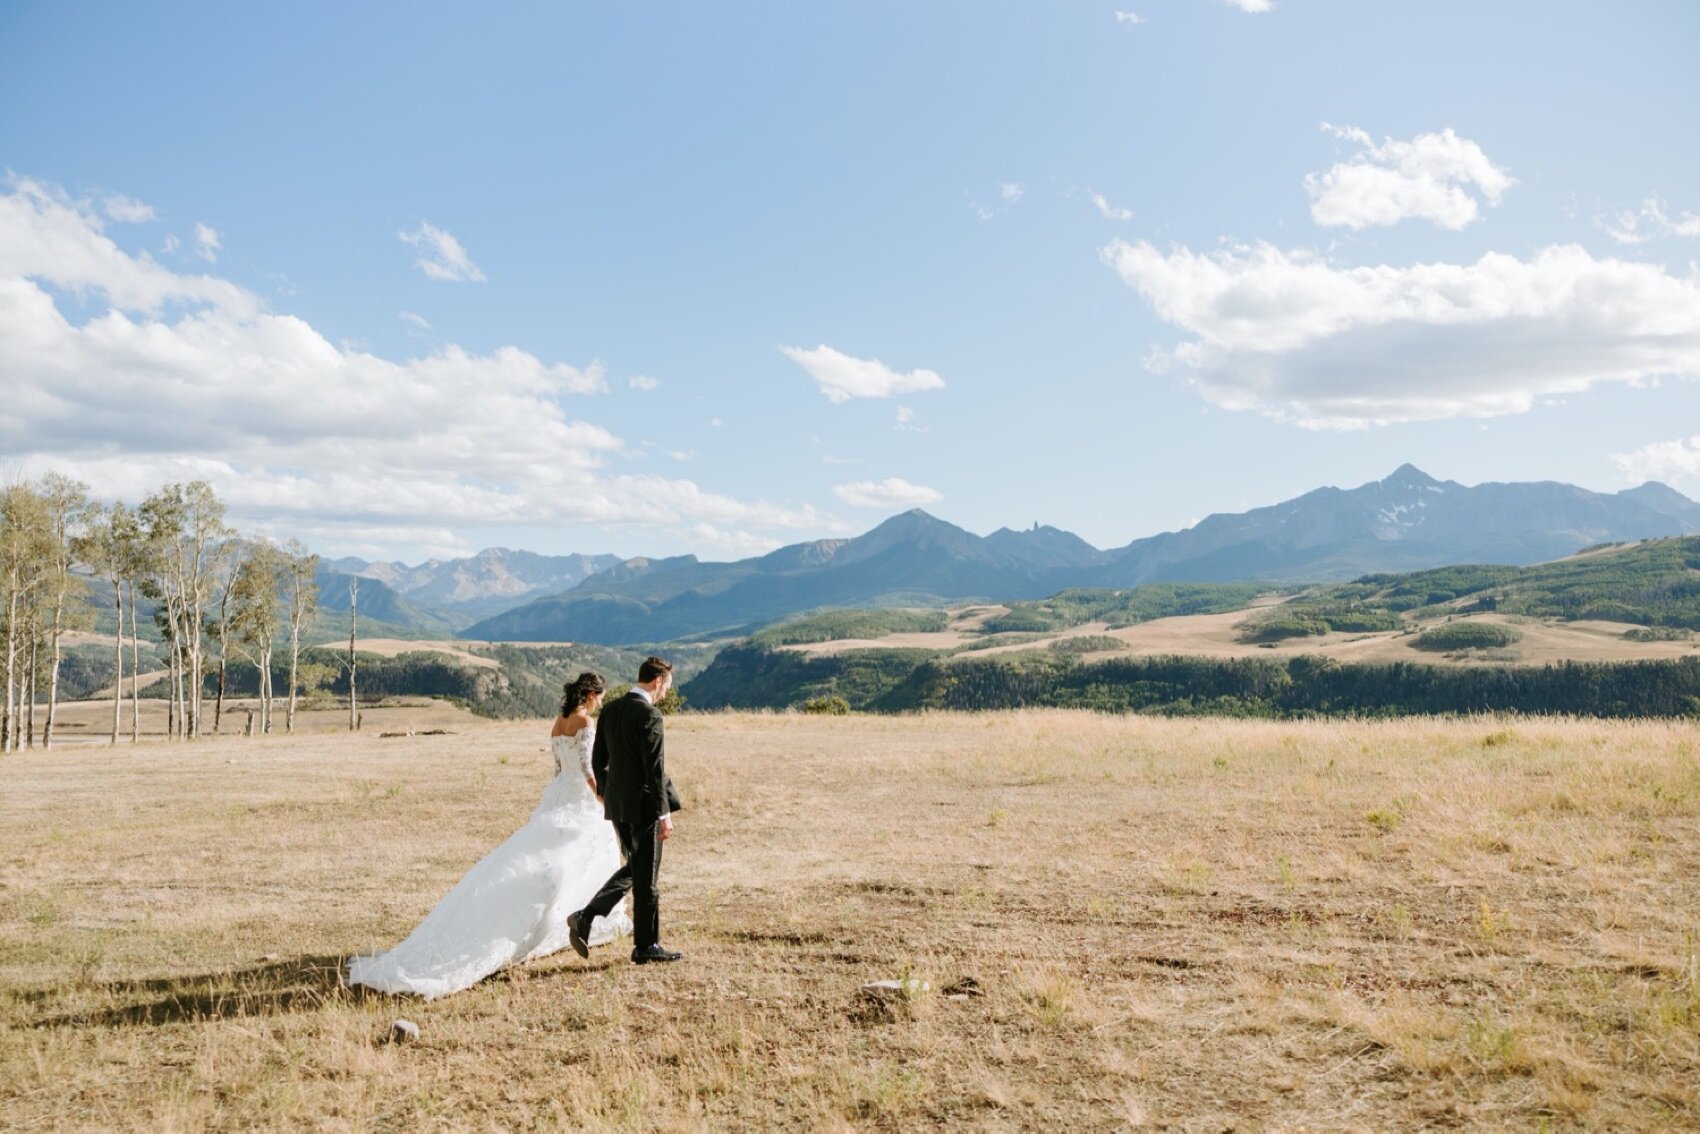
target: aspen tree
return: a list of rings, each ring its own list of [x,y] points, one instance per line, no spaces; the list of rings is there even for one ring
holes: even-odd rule
[[[284,572],[283,557],[274,545],[263,539],[252,541],[239,568],[233,601],[233,625],[246,655],[257,667],[260,708],[260,730],[263,734],[271,731],[273,694],[272,681],[272,663],[280,621],[280,595]]]
[[[4,617],[4,704],[0,711],[0,752],[20,749],[26,678],[22,663],[26,662],[32,603],[42,578],[41,566],[47,557],[46,541],[47,523],[41,497],[26,484],[15,483],[0,490],[0,603],[0,617]]]
[[[125,584],[128,580],[133,551],[123,530],[124,525],[131,520],[128,510],[120,503],[107,508],[100,508],[93,513],[85,531],[74,541],[73,549],[76,559],[94,572],[111,586],[113,595],[115,655],[113,710],[110,744],[116,746],[121,728],[124,672],[124,638]]]
[[[309,553],[299,541],[292,540],[283,548],[286,575],[287,615],[290,639],[286,731],[293,734],[298,700],[302,629],[317,608],[317,585],[315,576],[319,560],[317,555]]]
[[[47,630],[49,651],[48,696],[42,740],[45,748],[51,748],[57,706],[63,635],[83,609],[85,588],[82,581],[73,573],[75,540],[91,517],[87,485],[56,473],[48,473],[40,482],[49,530],[48,548],[50,556],[48,583],[51,592],[52,614]]]

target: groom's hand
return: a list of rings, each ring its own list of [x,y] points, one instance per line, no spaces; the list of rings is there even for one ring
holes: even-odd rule
[[[673,831],[673,824],[670,815],[664,815],[658,820],[659,834],[660,840],[665,841],[669,838]]]

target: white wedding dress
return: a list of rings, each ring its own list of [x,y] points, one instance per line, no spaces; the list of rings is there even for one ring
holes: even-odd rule
[[[621,863],[620,846],[600,803],[587,786],[594,726],[584,727],[576,736],[551,738],[557,771],[527,823],[471,868],[406,939],[385,953],[349,959],[348,985],[362,985],[387,993],[409,993],[430,999],[465,989],[505,966],[558,951],[569,943],[565,918],[585,905]],[[629,914],[624,903],[611,916],[595,921],[589,943],[600,944],[632,931]]]

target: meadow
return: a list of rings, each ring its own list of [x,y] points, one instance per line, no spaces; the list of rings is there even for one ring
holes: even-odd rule
[[[662,864],[664,940],[687,954],[680,965],[632,967],[618,947],[542,959],[430,1004],[346,990],[339,977],[344,956],[393,944],[476,859],[526,818],[549,771],[544,722],[489,722],[440,706],[402,711],[356,735],[310,713],[300,735],[36,750],[0,758],[0,1126],[9,1129],[652,1129],[1415,1128],[1667,1129],[1700,1125],[1700,735],[1692,724],[1515,719],[1288,722],[1150,718],[1056,711],[869,717],[689,713],[669,720],[669,763],[688,805]],[[416,1043],[383,1042],[396,1017],[419,1024]],[[910,981],[888,995],[863,990],[876,980]]]

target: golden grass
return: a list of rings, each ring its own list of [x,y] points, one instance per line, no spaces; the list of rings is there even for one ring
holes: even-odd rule
[[[528,814],[548,769],[543,723],[464,725],[457,735],[380,740],[372,733],[24,753],[0,763],[0,1128],[824,1128],[1406,1128],[1431,1126],[1663,1129],[1700,1125],[1700,766],[1693,726],[1525,720],[1269,723],[1020,712],[904,718],[708,715],[670,721],[670,764],[689,805],[663,864],[665,940],[688,953],[680,966],[634,968],[614,949],[542,960],[430,1005],[351,993],[337,979],[342,956],[394,942],[473,861]],[[420,1023],[417,1045],[379,1042],[396,1016]],[[869,998],[860,986],[875,979],[916,979],[903,995]]]

